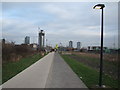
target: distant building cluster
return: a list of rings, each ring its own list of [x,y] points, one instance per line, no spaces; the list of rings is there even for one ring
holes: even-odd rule
[[[68,49],[71,50],[73,50],[74,49],[73,46],[73,41],[69,41],[69,45]],[[80,51],[81,47],[81,42],[77,42],[77,47],[75,49],[76,50]]]
[[[26,36],[24,41],[24,45],[28,45],[33,48],[33,50],[45,51],[43,50],[48,49],[46,50],[51,51],[49,49],[52,47],[48,46],[45,47],[45,34],[44,30],[40,30],[38,34],[38,44],[36,43],[30,43],[30,37],[28,36]],[[22,45],[23,45],[23,44],[22,43]]]
[[[102,48],[99,46],[88,46],[87,50],[90,51],[96,50],[100,50]],[[108,48],[107,47],[103,47],[104,50]]]
[[[42,29],[38,34],[38,44],[36,43],[32,43],[30,44],[30,37],[28,36],[25,37],[24,43],[25,45],[29,45],[35,50],[38,50],[36,49],[40,50],[44,50],[45,42],[45,33]]]
[[[76,48],[74,48],[73,43],[73,41],[69,41],[69,45],[65,47],[64,48],[60,42],[60,44],[59,48],[61,49],[59,50],[66,51],[80,51],[81,49],[81,42],[77,42],[76,44]]]
[[[30,43],[30,36],[26,36],[24,39],[24,43],[20,45],[26,45],[30,46],[33,50],[37,50],[42,51],[46,49],[46,50],[50,51],[51,48],[52,50],[52,46],[48,45],[47,44],[47,38],[46,41],[46,47],[45,44],[45,34],[44,30],[40,30],[38,34],[38,44],[36,43]],[[62,46],[62,43],[59,44],[61,45],[58,45],[59,50],[62,51],[81,51],[94,52],[98,52],[102,49],[101,48],[100,46],[94,46],[82,47],[82,43],[79,41],[77,41],[75,45],[73,42],[74,41],[69,40],[71,41],[69,41],[67,46]],[[107,47],[103,47],[103,50],[109,52],[109,49]],[[2,41],[3,46],[4,45],[6,41],[5,40],[4,38]],[[14,45],[14,42],[13,43]],[[77,47],[74,47],[75,46]]]
[[[85,52],[89,52],[100,53],[101,47],[99,46],[94,46],[82,47],[82,43],[78,41],[76,44],[76,47],[73,47],[73,43],[74,45],[73,41],[69,41],[69,45],[65,47],[63,45],[62,47],[62,43],[59,47],[59,50],[62,51],[76,51]],[[116,52],[118,50],[112,49],[108,49],[108,47],[103,47],[103,51],[106,53]]]

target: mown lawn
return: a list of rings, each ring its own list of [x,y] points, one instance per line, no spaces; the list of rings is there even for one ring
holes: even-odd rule
[[[62,56],[64,59],[72,69],[78,76],[78,77],[82,77],[82,81],[85,83],[88,88],[95,88],[96,85],[98,85],[99,73],[98,71],[88,66],[86,66],[86,65],[75,60],[70,58],[69,55],[62,55]],[[107,75],[103,75],[103,84],[109,88],[118,88],[118,82],[119,81],[115,80]]]
[[[41,58],[43,57],[39,54],[35,54],[35,55],[24,58],[21,59],[21,60],[14,62],[10,62],[3,64],[2,69],[2,83],[6,82],[8,80],[14,76],[22,71],[37,61]]]

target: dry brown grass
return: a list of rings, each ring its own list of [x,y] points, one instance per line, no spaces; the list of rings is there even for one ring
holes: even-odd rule
[[[68,52],[72,54],[70,55],[69,53],[69,57],[80,62],[80,63],[84,63],[84,64],[93,68],[99,71],[100,58],[100,54],[96,53],[81,52]],[[116,54],[104,54],[103,60],[103,64],[104,72],[103,70],[104,73],[113,77],[116,79],[118,78],[118,71],[117,73],[118,69],[118,60],[117,62],[118,58],[117,60],[118,55]],[[68,53],[67,51],[66,53]]]
[[[100,58],[100,54],[96,53],[92,53],[80,52],[70,52],[73,54],[85,56],[90,57],[96,58],[96,59]],[[111,61],[117,61],[117,59],[118,55],[116,54],[105,54],[103,55],[104,59],[104,60]]]
[[[36,51],[33,51],[31,47],[27,45],[16,45],[12,43],[5,43],[7,44],[3,44],[2,47],[2,57],[3,63],[10,61],[19,61],[21,58],[33,55],[35,52]]]

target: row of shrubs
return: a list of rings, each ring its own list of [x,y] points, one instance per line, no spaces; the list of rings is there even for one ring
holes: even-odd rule
[[[20,45],[16,45],[13,43],[6,43],[2,45],[2,55],[3,63],[10,61],[19,61],[21,58],[29,56],[34,54],[38,52],[34,50],[28,45],[24,44]]]

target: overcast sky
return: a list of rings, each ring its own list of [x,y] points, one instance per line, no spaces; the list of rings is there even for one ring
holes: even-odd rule
[[[38,27],[39,27],[44,30],[46,34],[47,44],[54,46],[56,45],[54,44],[58,44],[61,42],[63,46],[69,45],[68,41],[72,40],[75,48],[78,41],[82,43],[82,47],[85,47],[94,45],[100,45],[100,18],[101,10],[95,10],[94,11],[93,6],[98,3],[88,2],[66,2],[60,3],[61,2],[54,3],[56,2],[51,3],[45,2],[47,3],[41,2],[34,2],[36,3],[30,2],[32,3],[28,2],[27,3],[23,2],[8,2],[6,3],[2,3],[2,21],[0,18],[0,22],[2,22],[2,30],[3,38],[4,38],[9,41],[15,41],[17,45],[18,44],[25,42],[24,41],[25,36],[30,36],[30,39],[31,43],[38,43]],[[114,41],[117,48],[118,26],[118,3],[108,2],[109,3],[104,3],[106,7],[105,6],[104,13],[104,46],[110,47],[114,48]]]

